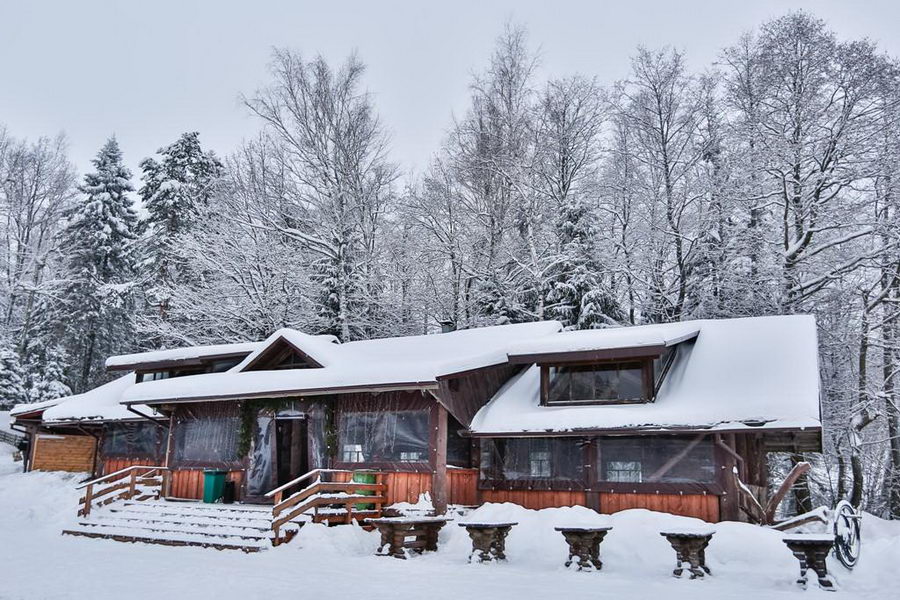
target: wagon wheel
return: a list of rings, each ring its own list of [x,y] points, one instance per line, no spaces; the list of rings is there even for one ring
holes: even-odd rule
[[[855,566],[859,559],[861,544],[861,515],[848,501],[840,501],[833,511],[833,532],[835,537],[834,550],[835,555],[842,564],[850,570]]]

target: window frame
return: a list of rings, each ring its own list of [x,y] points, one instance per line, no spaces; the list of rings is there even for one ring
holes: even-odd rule
[[[540,402],[542,406],[558,407],[563,406],[615,405],[636,404],[643,404],[655,401],[657,386],[654,380],[653,357],[638,357],[625,360],[593,361],[564,361],[539,364],[540,372]],[[640,398],[630,399],[600,399],[557,401],[550,399],[550,368],[595,367],[591,370],[610,370],[618,368],[634,368],[635,365],[640,365],[642,394]]]

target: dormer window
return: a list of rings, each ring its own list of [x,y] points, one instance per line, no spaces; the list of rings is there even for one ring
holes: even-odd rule
[[[542,365],[542,400],[545,405],[608,404],[640,403],[650,401],[653,395],[651,360],[614,363]]]

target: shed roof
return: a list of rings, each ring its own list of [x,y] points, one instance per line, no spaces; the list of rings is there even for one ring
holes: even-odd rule
[[[647,429],[654,430],[820,429],[819,378],[816,324],[812,316],[798,315],[718,320],[706,320],[614,330],[602,330],[559,335],[529,343],[528,349],[564,351],[593,347],[606,335],[617,344],[623,339],[652,341],[674,339],[695,327],[698,331],[695,340],[682,344],[654,402],[644,404],[553,407],[540,405],[539,367],[531,366],[510,380],[474,417],[470,430],[477,435],[511,435],[544,432],[567,432]]]

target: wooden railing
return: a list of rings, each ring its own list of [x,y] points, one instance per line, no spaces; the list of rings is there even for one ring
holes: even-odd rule
[[[166,467],[134,465],[81,484],[75,489],[84,489],[85,493],[79,500],[78,516],[87,517],[93,508],[102,506],[120,499],[136,499],[141,500],[151,498],[158,499],[167,482],[169,475],[169,471]]]
[[[375,471],[375,483],[363,483],[348,481],[323,481],[323,477],[336,473],[348,473],[352,471],[327,469],[316,469],[272,490],[264,496],[274,498],[272,514],[273,543],[277,544],[282,541],[281,529],[285,524],[312,509],[314,521],[318,516],[318,510],[320,506],[343,505],[345,512],[344,518],[347,523],[352,522],[354,506],[359,503],[374,504],[376,514],[380,514],[385,499],[383,493],[387,487],[383,482],[383,474]],[[284,498],[284,492],[300,483],[311,480],[311,483],[299,491]],[[375,494],[369,497],[358,493],[362,491],[371,491]]]

